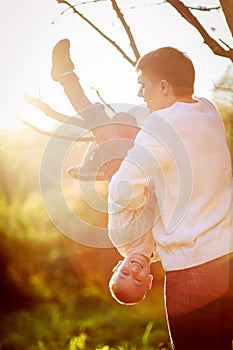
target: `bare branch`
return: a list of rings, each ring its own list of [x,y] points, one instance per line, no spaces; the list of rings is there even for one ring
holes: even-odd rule
[[[70,117],[69,116],[62,114],[58,112],[53,109],[47,104],[43,102],[39,99],[33,97],[27,94],[24,94],[23,97],[24,101],[29,104],[32,105],[40,110],[47,115],[51,117],[57,121],[62,122],[63,122]]]
[[[231,50],[231,47],[225,42],[221,39],[219,37],[219,41],[224,45],[230,50]]]
[[[109,0],[90,0],[92,1],[88,0],[90,1],[83,1],[76,4],[74,6],[86,5],[91,3],[102,2],[106,2]]]
[[[74,6],[67,1],[63,0],[57,0],[58,3],[63,3],[70,7],[69,8],[86,22],[96,31],[105,39],[116,48],[129,63],[134,66],[136,65],[136,61],[133,61],[118,44],[109,37],[104,33],[94,24],[76,9],[75,6]]]
[[[208,12],[214,10],[218,10],[222,8],[220,6],[212,7],[200,6],[202,5],[196,7],[188,6],[186,7],[192,10],[195,10]]]
[[[91,86],[90,87],[91,89],[95,91],[95,92],[99,98],[107,108],[109,108],[113,113],[117,113],[116,112],[113,107],[104,100],[99,91],[95,88]]]
[[[61,139],[73,141],[84,142],[90,142],[94,141],[94,137],[81,137],[77,139],[76,140],[72,138],[65,135],[61,135],[54,133],[49,132],[41,129],[30,123],[24,119],[16,115],[14,117],[25,125],[32,129],[36,132],[42,134],[46,136],[50,136],[55,137]]]
[[[204,39],[204,43],[208,45],[213,52],[217,55],[228,58],[233,62],[233,49],[231,49],[227,51],[223,49],[221,45],[220,45],[212,38],[209,35],[196,18],[191,12],[181,1],[177,0],[167,0],[167,2],[171,4],[185,19],[197,29],[203,38]]]
[[[77,117],[68,116],[60,113],[51,108],[50,106],[39,99],[33,97],[25,93],[24,98],[25,102],[26,102],[32,105],[37,108],[50,117],[51,117],[55,120],[61,122],[65,122],[68,124],[70,124],[80,128],[85,129],[87,128],[87,124],[85,120]]]
[[[139,59],[140,55],[137,47],[133,36],[131,32],[130,28],[126,22],[123,14],[117,4],[115,0],[111,0],[112,6],[117,15],[117,16],[122,24],[125,30],[130,42],[130,46],[131,46],[136,59],[137,60]]]

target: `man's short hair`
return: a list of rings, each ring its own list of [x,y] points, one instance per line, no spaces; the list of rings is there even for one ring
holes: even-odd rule
[[[192,62],[190,58],[184,53],[175,48],[171,47],[164,47],[153,51],[146,54],[140,58],[136,65],[136,72],[142,72],[149,78],[152,83],[158,79],[165,80],[172,85],[174,93],[176,96],[188,94],[193,94],[195,75],[195,70]]]

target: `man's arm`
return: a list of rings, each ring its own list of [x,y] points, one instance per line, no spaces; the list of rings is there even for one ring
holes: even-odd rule
[[[109,197],[112,202],[119,206],[119,210],[125,208],[133,210],[138,209],[144,205],[147,197],[145,191],[152,179],[154,178],[155,174],[160,172],[164,165],[165,166],[167,155],[167,149],[159,142],[150,143],[150,138],[145,131],[141,131],[135,141],[134,146],[128,153],[128,154],[121,164],[120,168],[112,178],[109,185]],[[148,141],[142,143],[141,138]]]

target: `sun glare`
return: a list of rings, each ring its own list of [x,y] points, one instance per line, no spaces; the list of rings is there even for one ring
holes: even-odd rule
[[[25,6],[26,11],[25,22],[12,21],[15,33],[14,38],[11,32],[5,30],[6,36],[4,44],[7,55],[3,60],[1,67],[1,81],[2,87],[1,96],[0,129],[21,129],[24,125],[12,116],[16,115],[39,128],[48,130],[55,125],[54,121],[36,108],[26,103],[22,98],[22,94],[26,93],[45,102],[60,113],[71,115],[75,114],[60,84],[53,82],[50,76],[51,64],[51,54],[53,46],[61,39],[66,37],[70,39],[71,45],[71,54],[78,72],[85,81],[89,87],[88,96],[93,97],[93,102],[99,100],[95,94],[90,92],[92,86],[99,90],[106,102],[121,103],[141,103],[137,97],[137,86],[136,79],[133,75],[134,70],[114,48],[90,28],[85,26],[72,15],[64,15],[51,27],[52,20],[60,13],[55,1],[54,5],[50,5],[46,17],[42,5],[36,10],[40,12],[36,18],[29,14],[34,8]],[[187,52],[193,60],[197,71],[196,87],[198,95],[210,96],[212,83],[216,76],[222,74],[228,62],[225,58],[215,56],[203,42],[196,30],[179,16],[168,3],[157,7],[151,7],[145,6],[131,10],[125,9],[131,28],[138,46],[142,54],[161,46],[175,46]],[[116,20],[113,25],[107,18],[104,22],[104,29],[110,35],[132,55],[128,43],[125,39],[124,31],[119,31],[119,24]],[[217,13],[213,13],[214,17],[206,25],[210,27],[216,23],[216,30],[219,34],[223,26],[222,19]],[[163,19],[169,15],[169,26],[164,27],[161,35],[148,35],[148,33],[158,33],[163,24]],[[87,16],[97,17],[93,3],[88,14],[87,10]],[[137,25],[142,18],[144,18],[143,25]],[[174,36],[170,28],[177,28]],[[7,19],[5,24],[7,29],[9,24]],[[223,37],[227,41],[229,37]],[[205,14],[205,19],[209,18]],[[46,0],[42,1],[47,4]]]

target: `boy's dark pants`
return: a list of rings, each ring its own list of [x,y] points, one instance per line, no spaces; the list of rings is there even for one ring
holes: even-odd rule
[[[173,344],[175,350],[232,350],[233,328],[233,257],[229,255],[195,267],[183,270],[172,271],[166,273],[165,288],[165,294],[167,318],[170,334]]]

